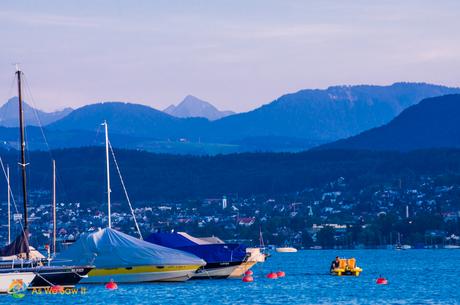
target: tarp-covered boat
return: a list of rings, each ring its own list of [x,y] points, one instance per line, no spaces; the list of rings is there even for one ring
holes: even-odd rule
[[[206,263],[203,260],[193,254],[168,248],[141,240],[110,228],[106,228],[99,231],[84,235],[66,250],[58,254],[54,261],[56,262],[78,264],[90,264],[95,266],[96,268],[90,272],[88,278],[83,279],[81,283],[103,283],[113,280],[117,282],[140,282],[163,281],[184,281],[192,277],[195,271]]]
[[[246,260],[248,255],[246,251],[246,246],[238,244],[234,244],[218,243],[214,240],[197,238],[182,232],[177,233],[154,233],[147,237],[146,241],[159,245],[191,253],[206,261],[206,265],[197,270],[193,278],[226,278],[239,266]]]

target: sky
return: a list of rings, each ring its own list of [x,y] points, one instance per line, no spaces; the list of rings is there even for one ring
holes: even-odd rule
[[[63,1],[6,0],[0,2],[0,104],[17,93],[12,81],[15,69],[13,63],[19,62],[24,73],[31,93],[26,94],[28,102],[41,109],[48,111],[105,101],[125,101],[139,103],[162,109],[171,104],[178,104],[188,93],[206,100],[223,110],[247,111],[269,102],[284,94],[307,88],[324,88],[335,85],[372,84],[384,85],[399,81],[427,82],[460,87],[460,1],[390,0],[386,1],[302,0],[230,0],[207,1],[189,0],[123,1],[119,0]]]

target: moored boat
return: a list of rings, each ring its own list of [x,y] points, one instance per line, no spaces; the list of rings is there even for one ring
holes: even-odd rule
[[[240,266],[245,263],[248,256],[245,245],[235,244],[228,244],[215,237],[205,238],[197,238],[183,232],[173,233],[165,233],[153,233],[145,239],[147,241],[159,245],[187,252],[195,255],[203,259],[207,264],[198,269],[193,276],[194,279],[219,278],[227,278]]]
[[[193,273],[205,263],[202,259],[188,253],[152,244],[144,241],[135,217],[113,150],[112,154],[133,218],[134,222],[141,240],[113,229],[111,221],[111,195],[109,151],[111,150],[108,133],[108,124],[104,121],[105,137],[105,142],[107,202],[107,213],[108,227],[93,233],[85,234],[65,250],[57,255],[55,261],[76,264],[93,264],[95,267],[81,283],[105,283],[113,280],[120,283],[133,283],[163,281],[185,281],[191,278]]]
[[[144,241],[110,228],[106,228],[96,232],[84,235],[67,249],[57,255],[54,261],[58,263],[87,264],[95,265],[95,269],[89,272],[88,277],[83,279],[81,283],[105,283],[111,280],[121,283],[131,283],[165,281],[184,281],[190,279],[196,270],[204,265],[204,261],[193,255],[185,252],[167,248]]]
[[[28,231],[24,231],[26,233],[18,235],[14,241],[5,247],[0,249],[0,256],[2,259],[0,262],[0,273],[12,271],[16,273],[33,273],[37,275],[27,288],[42,288],[57,285],[64,287],[73,287],[83,279],[93,267],[89,265],[72,266],[66,265],[48,266],[50,261],[46,259],[37,251],[31,252],[34,253],[27,258],[27,251],[31,251],[27,239]]]
[[[283,253],[293,253],[299,251],[296,248],[292,247],[277,247],[276,250],[276,252]]]
[[[92,266],[45,266],[49,260],[44,260],[42,255],[36,251],[32,251],[29,245],[28,210],[28,201],[26,171],[27,164],[25,151],[26,145],[24,127],[25,126],[24,119],[21,84],[21,79],[22,73],[17,66],[16,76],[17,76],[18,91],[19,121],[21,162],[19,164],[21,168],[22,178],[23,219],[25,224],[21,228],[21,232],[14,241],[0,249],[0,257],[2,257],[0,267],[2,273],[14,272],[19,274],[24,273],[25,275],[32,273],[36,275],[29,287],[36,285],[42,287],[48,287],[56,285],[63,286],[73,286],[79,282],[92,268]],[[10,202],[9,198],[11,191],[9,180],[9,170],[7,177],[8,189],[8,239],[10,239]]]

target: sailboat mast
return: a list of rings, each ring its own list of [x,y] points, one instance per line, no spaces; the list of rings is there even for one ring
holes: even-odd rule
[[[105,136],[106,156],[106,164],[107,188],[107,192],[108,212],[108,227],[111,228],[111,196],[110,177],[109,158],[109,154],[108,125],[106,121],[105,120],[103,124],[105,127]]]
[[[52,160],[53,168],[53,251],[54,257],[56,254],[56,171],[55,160]]]
[[[12,243],[11,242],[11,202],[10,193],[11,195],[10,186],[10,177],[9,166],[7,166],[7,182],[8,192],[7,196],[8,208],[8,244]]]
[[[25,239],[28,239],[27,233],[28,231],[28,223],[27,200],[26,177],[26,168],[25,149],[26,149],[25,145],[24,124],[23,103],[22,98],[21,75],[22,73],[18,67],[16,72],[18,83],[18,92],[19,114],[20,135],[21,155],[21,161],[20,165],[22,170],[22,182],[23,198],[24,220],[24,231]],[[26,255],[28,260],[29,256],[29,251],[27,251]]]

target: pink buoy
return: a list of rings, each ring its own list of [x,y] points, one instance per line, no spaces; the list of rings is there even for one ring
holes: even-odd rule
[[[285,277],[285,272],[283,271],[279,271],[275,274],[277,274],[277,277]]]
[[[384,285],[388,284],[388,280],[382,277],[380,277],[376,280],[376,284],[383,285]]]
[[[254,280],[252,276],[251,275],[247,275],[243,277],[242,281],[245,282],[253,282]]]
[[[265,276],[269,279],[277,279],[278,277],[276,273],[275,272],[271,272]]]
[[[105,288],[109,290],[116,290],[118,287],[116,283],[112,280],[104,286],[106,287]]]
[[[50,290],[53,293],[57,293],[64,292],[64,287],[59,285],[55,285],[51,287]]]
[[[253,271],[252,270],[248,270],[243,274],[251,276],[253,275]]]

